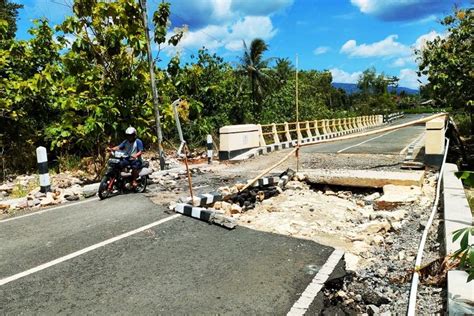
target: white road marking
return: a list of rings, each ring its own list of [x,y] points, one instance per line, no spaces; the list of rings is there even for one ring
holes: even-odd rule
[[[156,221],[152,223],[114,237],[72,253],[54,260],[22,272],[2,279],[0,279],[0,286],[4,285],[8,283],[45,269],[58,264],[74,258],[117,241],[159,225],[174,219],[181,216],[180,214],[176,214],[169,217]]]
[[[414,146],[418,143],[425,134],[424,130],[419,137],[418,135],[418,137],[415,140],[411,142],[403,149],[402,150],[399,154],[401,155],[405,154],[405,153],[408,149],[409,147],[413,145]]]
[[[339,153],[340,153],[347,150],[348,149],[355,147],[356,147],[363,144],[371,141],[384,136],[394,132],[397,130],[393,130],[391,131],[378,136],[374,137],[362,142],[345,148],[338,151],[336,152]]]
[[[56,210],[69,207],[87,203],[99,200],[99,198],[95,197],[97,198],[90,198],[84,201],[64,205],[56,207],[50,208],[40,211],[33,212],[25,215],[17,216],[2,220],[0,220],[0,223],[2,223],[20,219],[26,217],[43,214],[44,213],[54,210]]]
[[[290,310],[287,314],[289,316],[303,316],[307,311],[314,299],[322,288],[323,288],[325,283],[337,265],[344,254],[344,251],[335,249],[329,257],[326,262],[321,268],[315,276],[312,281],[307,287],[300,297],[294,304]]]

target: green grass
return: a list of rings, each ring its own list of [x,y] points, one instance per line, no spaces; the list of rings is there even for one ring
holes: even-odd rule
[[[24,187],[19,183],[17,183],[14,187],[10,195],[13,198],[20,198],[25,197],[28,193],[28,192],[25,187]]]
[[[38,187],[39,179],[38,180],[36,176],[34,181],[29,181],[26,186],[22,185],[21,183],[17,182],[13,188],[12,192],[10,195],[11,198],[22,198],[27,196],[29,192]]]

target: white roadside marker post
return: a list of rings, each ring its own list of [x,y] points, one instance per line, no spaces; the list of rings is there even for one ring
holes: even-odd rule
[[[40,146],[36,150],[37,159],[39,175],[40,188],[40,192],[45,193],[46,193],[51,191],[50,179],[48,169],[48,165],[47,152],[45,147]]]
[[[211,134],[207,135],[207,152],[208,164],[212,164],[213,152],[213,140]]]

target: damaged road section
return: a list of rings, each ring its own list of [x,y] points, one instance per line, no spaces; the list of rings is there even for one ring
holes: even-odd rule
[[[259,179],[249,180],[246,184],[242,183],[238,183],[231,187],[220,187],[217,193],[201,194],[195,197],[185,199],[185,203],[179,203],[171,207],[178,213],[231,229],[235,228],[237,225],[235,218],[230,217],[234,214],[240,213],[254,208],[256,203],[280,194],[288,181],[295,173],[293,170],[289,169],[277,177],[264,177]]]
[[[324,290],[327,313],[363,313],[376,314],[386,312],[405,314],[409,291],[409,272],[413,267],[419,240],[431,207],[437,177],[434,171],[427,170],[419,186],[407,186],[385,185],[381,188],[365,188],[333,186],[314,183],[303,174],[299,174],[287,183],[285,190],[279,195],[258,203],[255,208],[246,212],[232,215],[240,225],[254,229],[293,237],[307,239],[345,251],[345,261],[348,274],[339,280],[326,284]],[[442,311],[445,303],[442,282],[422,288],[423,298],[419,302],[421,311]],[[437,261],[442,256],[436,228],[441,220],[437,219],[434,231],[430,236],[430,244],[424,265]]]

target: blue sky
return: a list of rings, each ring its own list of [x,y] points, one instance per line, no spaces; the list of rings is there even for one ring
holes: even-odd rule
[[[466,6],[470,3],[465,0],[171,0],[172,20],[173,26],[187,25],[188,30],[177,49],[164,49],[161,53],[165,62],[168,57],[178,52],[184,61],[203,46],[233,62],[242,54],[242,39],[248,42],[257,37],[263,38],[270,46],[267,56],[288,58],[294,62],[297,53],[301,69],[331,70],[334,82],[354,83],[362,71],[373,66],[380,72],[399,77],[401,86],[418,89],[419,83],[415,72],[417,67],[413,54],[413,48],[421,48],[426,40],[430,40],[437,36],[445,36],[445,31],[438,21],[444,16],[450,13],[455,5]],[[59,24],[70,11],[70,5],[73,0],[16,0],[26,7],[20,11],[17,38],[28,38],[27,30],[31,25],[31,20],[35,18],[46,17],[54,24]],[[149,9],[153,11],[161,0],[148,0]],[[421,82],[426,82],[426,78],[421,78]]]

